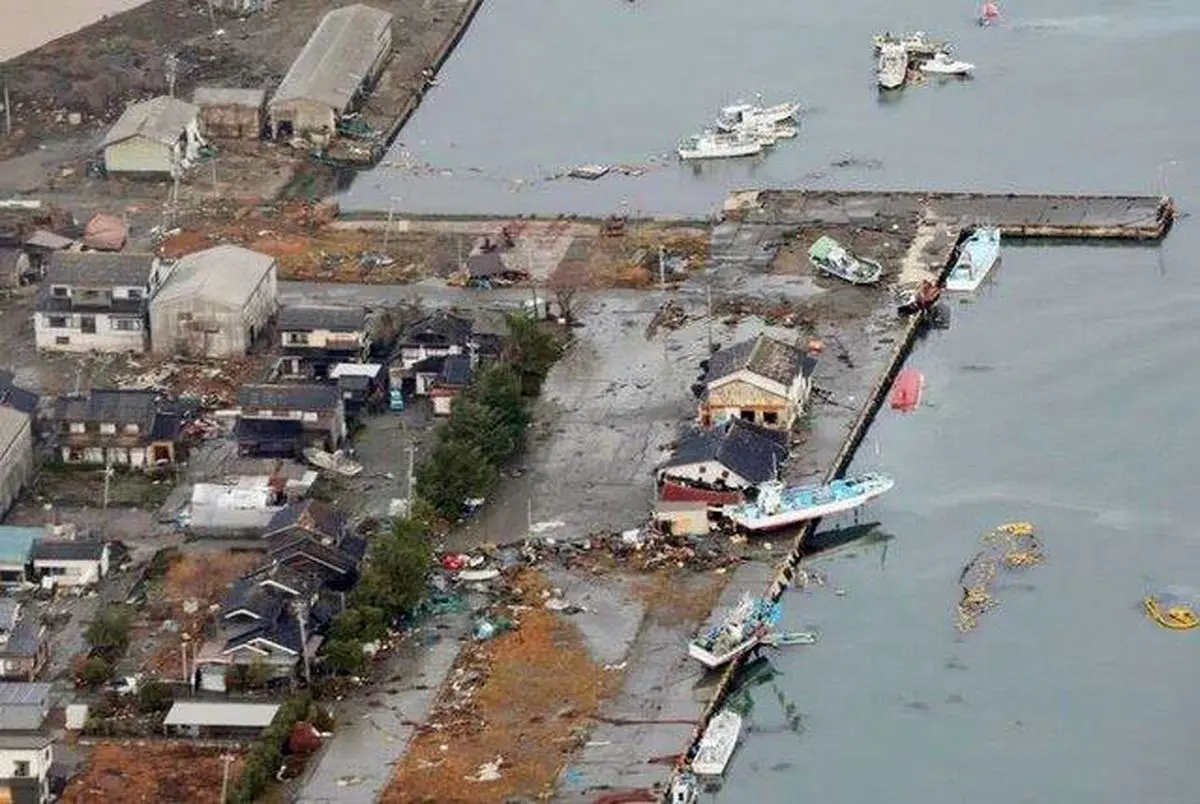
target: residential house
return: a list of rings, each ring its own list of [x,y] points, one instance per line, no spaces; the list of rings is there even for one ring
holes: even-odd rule
[[[59,456],[64,463],[121,466],[151,469],[160,466],[173,464],[182,457],[180,447],[181,420],[178,414],[152,391],[137,390],[93,389],[86,393],[64,395],[57,398],[52,416],[55,443]]]
[[[440,373],[429,389],[429,395],[432,401],[434,414],[438,416],[450,416],[453,400],[467,390],[472,380],[472,360],[469,355],[448,355],[443,359]]]
[[[166,174],[173,175],[185,169],[197,158],[202,141],[199,128],[199,109],[191,104],[169,96],[160,96],[129,105],[101,142],[105,168],[108,173]]]
[[[49,710],[51,684],[45,683],[15,682],[0,682],[0,801],[16,804],[42,804],[50,801],[49,774],[53,759],[53,739],[44,723]]]
[[[236,431],[240,452],[244,455],[295,455],[306,447],[315,445],[335,450],[346,437],[345,410],[341,394],[335,386],[259,384],[242,386],[237,397],[239,416]]]
[[[347,416],[353,418],[363,412],[374,412],[382,406],[388,394],[388,375],[381,363],[338,363],[330,369],[329,378],[334,381],[342,395]]]
[[[443,310],[438,310],[404,328],[396,342],[393,353],[393,363],[398,362],[401,370],[408,371],[425,359],[463,353],[468,350],[472,340],[474,325],[472,319]]]
[[[253,742],[270,726],[280,708],[280,704],[219,701],[175,701],[165,716],[163,723],[164,733],[171,736]]]
[[[0,517],[4,516],[28,483],[34,471],[33,434],[33,420],[28,413],[0,402]],[[0,385],[0,399],[4,398],[4,390]]]
[[[288,506],[274,516],[263,534],[267,547],[267,567],[282,566],[293,571],[318,577],[331,587],[341,589],[349,588],[357,578],[357,570],[366,549],[365,540],[352,534],[347,520],[338,510],[321,501],[305,500]]]
[[[284,77],[268,105],[273,137],[286,139],[298,135],[317,136],[327,140],[333,136],[342,117],[355,108],[372,86],[384,67],[392,47],[391,14],[358,3],[330,11],[324,17]]]
[[[51,256],[34,317],[36,347],[40,349],[75,352],[141,352],[145,350],[145,323],[147,300],[163,274],[163,266],[153,254],[78,252],[56,252]]]
[[[23,250],[29,259],[28,267],[29,273],[21,277],[23,281],[36,281],[43,278],[45,267],[51,256],[56,252],[69,249],[76,243],[73,239],[45,229],[37,229],[24,241]]]
[[[775,478],[789,453],[787,432],[760,427],[740,419],[729,419],[707,430],[700,429],[687,433],[678,443],[672,455],[657,468],[658,482],[674,481],[689,486],[719,490],[742,490]]]
[[[510,261],[506,263],[498,250],[473,252],[466,260],[467,281],[470,286],[485,288],[496,286],[503,286],[530,279],[527,271]]]
[[[361,363],[366,359],[370,349],[367,312],[362,307],[305,306],[286,306],[280,310],[276,328],[282,353],[278,369],[279,376],[286,378],[323,379],[328,378],[331,367],[339,363]]]
[[[48,659],[49,649],[47,630],[36,613],[14,598],[0,596],[0,679],[11,681],[32,681]]]
[[[55,586],[79,587],[93,585],[108,575],[110,563],[110,548],[108,542],[94,539],[61,539],[37,538],[32,545],[31,559],[34,575],[44,583],[51,583]]]
[[[707,427],[730,418],[738,418],[772,429],[789,430],[801,411],[810,394],[816,357],[797,346],[760,334],[756,338],[726,347],[713,354],[709,359],[699,406],[700,426]]]
[[[28,581],[28,570],[33,542],[43,534],[42,528],[5,525],[0,525],[0,588],[20,586]]]
[[[277,261],[271,256],[233,245],[224,244],[187,255],[178,261],[149,302],[152,349],[158,353],[213,358],[244,356],[260,334],[266,329],[278,306]]]
[[[193,93],[193,103],[199,110],[200,131],[204,136],[212,138],[247,139],[258,139],[265,131],[265,110],[266,92],[262,89],[245,89],[214,87],[197,87]]]

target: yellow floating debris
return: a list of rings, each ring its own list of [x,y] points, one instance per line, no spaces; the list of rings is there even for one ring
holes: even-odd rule
[[[1200,626],[1200,620],[1190,606],[1181,605],[1165,607],[1153,596],[1147,596],[1144,600],[1144,606],[1148,615],[1162,627],[1174,630],[1188,630]]]
[[[999,526],[982,537],[985,549],[973,557],[964,567],[959,577],[963,592],[956,610],[956,624],[960,632],[967,632],[976,626],[981,615],[998,604],[989,591],[999,568],[1020,569],[1040,563],[1045,559],[1040,545],[1034,537],[1034,526],[1028,522],[1010,522]]]

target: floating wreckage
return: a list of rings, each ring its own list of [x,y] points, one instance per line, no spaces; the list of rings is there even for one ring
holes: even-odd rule
[[[1161,592],[1149,595],[1142,602],[1148,616],[1162,627],[1173,630],[1190,630],[1200,625],[1200,618],[1197,614],[1200,610],[1200,590],[1177,587],[1169,587]]]
[[[1028,522],[1012,522],[1000,526],[983,536],[985,548],[974,556],[964,567],[960,576],[962,595],[956,609],[956,624],[959,631],[964,633],[973,629],[978,623],[978,617],[998,604],[991,592],[992,585],[999,573],[1004,570],[1015,570],[1035,565],[1044,561],[1044,553],[1035,536],[1034,526]]]

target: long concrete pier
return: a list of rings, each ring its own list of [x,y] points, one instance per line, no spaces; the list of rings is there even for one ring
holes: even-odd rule
[[[783,226],[853,225],[868,226],[874,221],[910,218],[914,223],[943,224],[963,228],[983,224],[998,226],[1005,237],[1091,238],[1145,240],[1162,239],[1169,230],[1176,212],[1172,200],[1167,196],[1129,195],[1009,194],[893,191],[771,190],[753,190],[731,193],[723,208],[725,219],[744,223]]]

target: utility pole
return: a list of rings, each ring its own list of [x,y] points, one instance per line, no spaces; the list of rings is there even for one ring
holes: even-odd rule
[[[310,659],[307,641],[307,607],[303,601],[298,600],[293,603],[293,611],[295,615],[300,629],[301,645],[305,678],[307,684],[311,687],[311,674]]]
[[[106,463],[104,471],[104,482],[102,508],[106,510],[108,506],[110,497],[110,485],[114,470],[112,469],[111,456],[106,450]]]
[[[713,350],[712,315],[713,316],[711,286],[711,282],[706,284],[706,303],[707,313],[706,318],[708,350],[710,355]]]
[[[532,536],[534,526],[532,502],[532,495],[527,500],[527,513],[528,531]]]
[[[12,127],[11,108],[8,80],[6,75],[3,84],[3,102],[5,114],[5,119],[6,135],[10,136]]]
[[[164,67],[169,96],[174,98],[177,75],[178,61],[177,56],[173,53],[168,53],[164,59]]]
[[[214,156],[210,159],[212,182],[214,197],[217,193],[217,185],[218,181],[217,176],[216,157]]]
[[[191,682],[189,674],[187,651],[188,641],[189,638],[187,634],[182,634],[180,647],[181,651],[181,656],[182,678],[184,683],[191,689]]]
[[[207,7],[213,34],[216,35],[217,27],[215,17],[213,0],[207,0]]]
[[[399,198],[400,197],[390,197],[389,204],[387,221],[384,233],[383,244],[383,249],[386,250],[389,243],[390,232],[392,228]]]
[[[666,289],[665,274],[665,262],[664,247],[660,244],[658,248],[658,264],[660,284],[661,290],[665,293]]]
[[[409,514],[412,510],[415,491],[415,461],[416,445],[410,445],[407,450],[409,456],[407,478],[408,490],[407,492],[408,496],[407,503]]]
[[[226,804],[228,797],[228,790],[230,766],[234,758],[232,754],[222,754],[223,768],[222,788],[221,797],[221,804]]]

